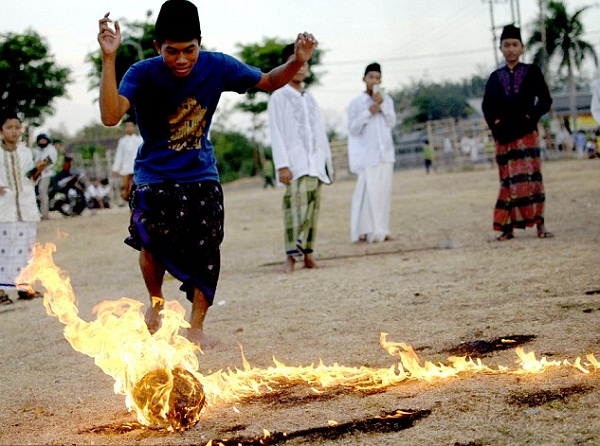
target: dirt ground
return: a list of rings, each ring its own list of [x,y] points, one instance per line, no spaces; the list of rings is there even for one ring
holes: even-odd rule
[[[497,170],[482,166],[472,170],[426,174],[422,169],[395,174],[391,228],[396,240],[382,244],[360,245],[349,243],[349,210],[354,179],[341,180],[324,189],[316,248],[317,271],[299,268],[291,275],[283,275],[281,189],[263,189],[259,181],[248,180],[225,186],[226,234],[222,249],[222,272],[215,304],[207,316],[206,329],[220,344],[200,357],[202,374],[242,366],[240,344],[250,365],[261,368],[273,367],[273,357],[289,366],[336,363],[350,367],[390,367],[398,362],[378,345],[381,332],[389,333],[388,340],[410,344],[424,361],[447,364],[448,353],[459,347],[511,336],[532,336],[524,348],[550,360],[574,360],[591,352],[600,360],[600,160],[560,160],[544,164],[547,226],[557,237],[539,240],[534,230],[518,231],[514,240],[497,242],[490,223],[498,186]],[[0,444],[104,444],[108,445],[205,444],[211,439],[246,438],[248,444],[266,428],[273,433],[297,433],[284,444],[380,445],[599,445],[600,437],[600,369],[587,374],[569,367],[556,368],[543,374],[482,374],[430,381],[410,380],[380,392],[326,390],[317,397],[308,389],[296,388],[229,406],[211,408],[196,427],[180,434],[118,427],[136,419],[125,408],[124,397],[113,393],[113,382],[87,357],[73,350],[62,334],[63,325],[45,313],[41,298],[0,307],[0,367],[2,379],[0,403]],[[93,320],[92,308],[98,301],[126,296],[147,301],[137,262],[137,253],[122,243],[127,231],[128,209],[116,208],[69,219],[56,215],[38,226],[39,242],[56,242],[55,262],[70,275],[83,319]],[[423,416],[407,429],[388,432],[364,427],[338,437],[324,433],[331,419],[343,424],[367,419],[398,409],[424,411]],[[491,367],[519,368],[514,349],[481,354],[482,361]],[[175,281],[166,281],[167,295],[190,309]],[[322,426],[316,435],[301,434]]]

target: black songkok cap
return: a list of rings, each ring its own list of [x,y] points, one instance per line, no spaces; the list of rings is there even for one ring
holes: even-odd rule
[[[197,8],[194,4],[187,0],[167,0],[161,7],[160,11],[157,18],[155,28],[155,36],[157,41],[161,43],[167,40],[175,42],[187,42],[196,39],[200,40],[201,32],[199,17]]]
[[[370,64],[366,67],[364,75],[366,76],[368,72],[369,72],[373,71],[381,73],[381,69],[380,64],[374,62]]]
[[[512,24],[509,24],[504,27],[500,37],[500,41],[504,40],[505,39],[516,39],[522,42],[521,36],[520,29]]]
[[[294,54],[295,52],[295,45],[296,44],[292,43],[287,45],[283,48],[281,55],[281,59],[282,63],[286,63],[290,56]]]

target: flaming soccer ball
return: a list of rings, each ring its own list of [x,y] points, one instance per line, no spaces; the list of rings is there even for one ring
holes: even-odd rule
[[[181,431],[192,428],[198,423],[205,400],[203,386],[192,373],[180,368],[176,368],[172,372],[164,369],[155,370],[146,374],[136,385],[133,392],[133,396],[136,406],[144,409],[144,415],[151,426],[156,426]]]

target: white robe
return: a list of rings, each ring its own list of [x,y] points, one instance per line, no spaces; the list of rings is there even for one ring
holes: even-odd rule
[[[348,143],[348,151],[350,172],[359,175],[352,200],[351,215],[351,240],[355,242],[365,235],[368,242],[375,242],[384,241],[390,234],[389,220],[390,216],[393,169],[395,160],[395,150],[391,132],[396,123],[396,116],[393,102],[389,96],[384,95],[384,101],[380,106],[380,112],[375,114],[370,113],[369,107],[375,102],[368,94],[364,92],[350,103],[348,115],[349,134]]]
[[[134,174],[134,164],[138,149],[143,142],[143,138],[136,134],[125,135],[120,138],[118,142],[112,167],[112,171],[116,172],[122,176]]]
[[[35,167],[32,150],[23,145],[19,145],[16,150],[12,152],[0,149],[0,186],[4,187],[4,194],[0,196],[0,288],[14,286],[14,281],[21,270],[27,263],[30,257],[31,251],[36,240],[36,226],[41,217],[37,205],[34,184],[25,174]]]

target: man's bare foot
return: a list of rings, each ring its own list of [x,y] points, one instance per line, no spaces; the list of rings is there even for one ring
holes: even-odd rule
[[[218,343],[216,340],[212,339],[205,334],[202,329],[196,328],[188,328],[186,338],[191,342],[195,344],[200,347],[203,351],[205,350],[214,348]]]
[[[287,274],[292,273],[294,270],[294,266],[296,261],[294,257],[292,256],[287,256],[284,265],[284,270],[283,272]]]
[[[394,241],[395,239],[394,237],[390,235],[386,235],[384,239],[384,243],[386,241]]]
[[[311,254],[305,254],[304,261],[305,268],[309,268],[310,269],[314,268],[318,268],[317,264],[314,261]]]
[[[145,315],[145,321],[147,326],[150,333],[153,334],[160,328],[161,322],[161,315],[158,313],[163,310],[163,305],[155,305],[148,308]]]

